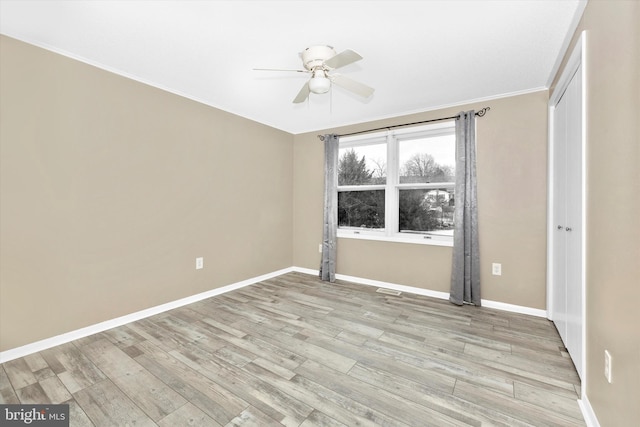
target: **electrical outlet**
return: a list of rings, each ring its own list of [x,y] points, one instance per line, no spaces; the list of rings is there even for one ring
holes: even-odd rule
[[[197,258],[196,259],[196,270],[201,269],[203,269],[204,266],[203,257],[199,257]]]
[[[604,366],[604,374],[609,384],[612,382],[612,361],[610,353],[606,350],[605,349]]]
[[[492,263],[492,274],[494,275],[501,276],[501,264],[499,263]]]
[[[322,253],[323,247],[322,243],[321,245],[320,243],[318,247],[318,252],[321,253]]]

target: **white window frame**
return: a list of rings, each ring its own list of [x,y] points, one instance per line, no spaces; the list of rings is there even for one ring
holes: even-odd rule
[[[444,246],[453,246],[453,236],[433,234],[415,233],[400,233],[397,229],[399,221],[399,190],[454,188],[456,182],[422,183],[399,184],[399,146],[402,140],[407,140],[446,135],[455,135],[455,120],[414,127],[340,138],[340,149],[385,143],[387,147],[387,157],[386,184],[372,185],[358,185],[338,186],[338,192],[345,191],[358,191],[385,190],[385,230],[347,227],[338,227],[337,234],[339,238],[347,238],[398,242]]]

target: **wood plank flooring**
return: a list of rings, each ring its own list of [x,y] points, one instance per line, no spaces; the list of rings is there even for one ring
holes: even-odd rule
[[[372,287],[343,282],[328,284],[305,274],[291,273],[6,363],[0,367],[0,403],[70,403],[71,426],[326,426],[585,426],[577,403],[580,381],[553,324],[545,319],[468,306],[458,307],[445,301],[404,293],[398,296],[379,293]]]

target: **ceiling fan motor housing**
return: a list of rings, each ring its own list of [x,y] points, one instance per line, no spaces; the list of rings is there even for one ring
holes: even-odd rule
[[[312,46],[305,49],[301,54],[303,64],[306,69],[312,71],[317,67],[321,67],[326,60],[336,55],[336,51],[333,47],[325,45],[320,45],[316,46]]]

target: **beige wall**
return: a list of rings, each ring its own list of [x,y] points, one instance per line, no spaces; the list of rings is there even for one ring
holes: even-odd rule
[[[323,144],[315,135],[330,132],[342,133],[454,115],[461,110],[476,109],[489,105],[492,109],[482,118],[477,119],[478,179],[482,296],[486,299],[541,309],[546,308],[546,226],[547,90],[533,93],[369,123],[295,136],[294,153],[294,266],[318,269],[320,257],[317,247],[321,241],[323,190]],[[445,292],[449,291],[451,264],[451,247],[345,239],[339,239],[338,246],[337,273]],[[503,276],[491,276],[491,262],[502,262]]]
[[[586,393],[601,426],[637,426],[640,419],[640,297],[640,32],[640,1],[596,1],[592,0],[588,4],[569,51],[582,31],[587,31],[586,66],[587,140],[587,202],[586,331]],[[611,384],[607,383],[603,374],[605,348],[612,354],[613,380]]]
[[[292,142],[291,135],[2,36],[0,40],[0,174],[0,351],[12,348],[292,265]],[[204,256],[205,269],[195,271],[195,257]]]

